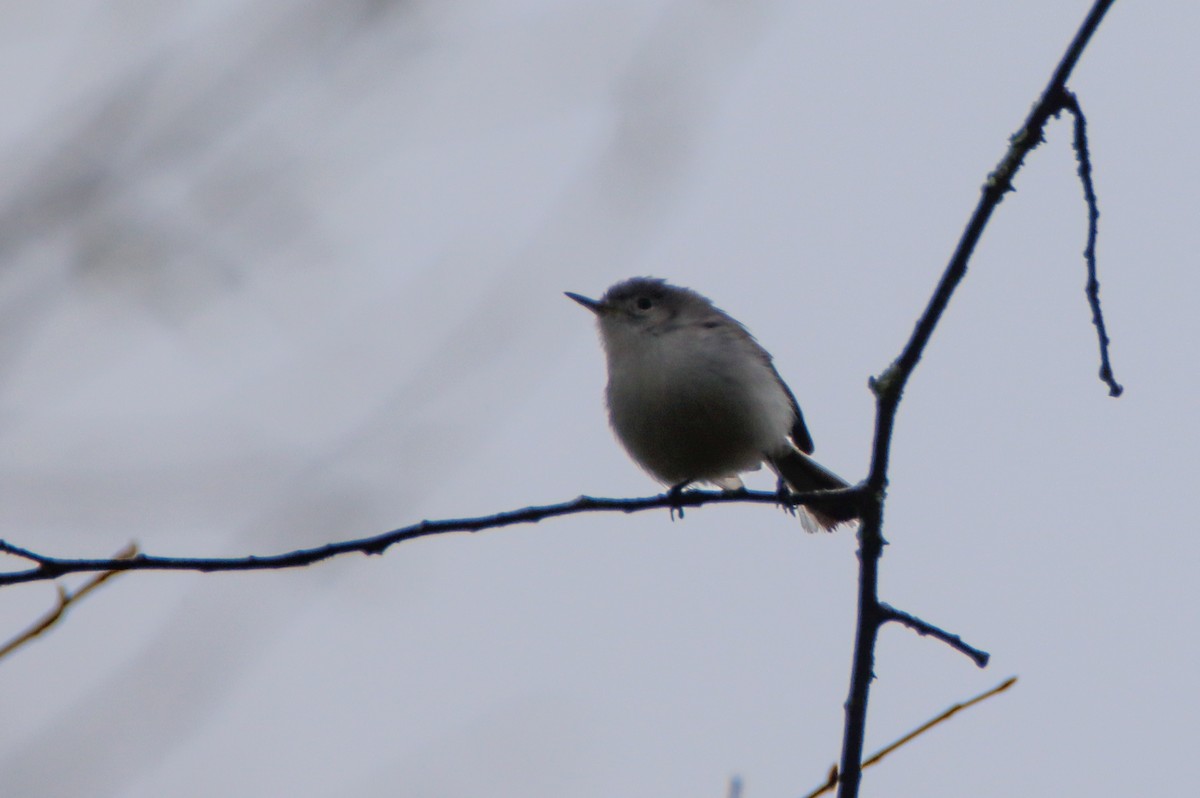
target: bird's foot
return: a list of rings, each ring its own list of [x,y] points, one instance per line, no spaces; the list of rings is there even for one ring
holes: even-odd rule
[[[691,484],[691,480],[686,480],[671,487],[666,494],[669,502],[671,520],[674,521],[677,512],[680,519],[684,519],[684,509],[682,503],[683,491]]]
[[[781,478],[777,480],[776,492],[778,499],[779,505],[784,511],[793,516],[797,516],[797,506],[791,500],[792,492],[784,480]]]

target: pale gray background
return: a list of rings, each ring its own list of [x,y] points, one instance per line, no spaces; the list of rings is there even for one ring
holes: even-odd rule
[[[560,291],[595,294],[628,275],[661,275],[703,291],[754,330],[802,401],[823,461],[852,480],[863,476],[874,416],[866,381],[896,355],[952,249],[985,177],[1040,91],[1090,2],[880,4],[616,0],[206,2],[10,1],[0,7],[0,535],[51,554],[104,556],[136,538],[148,552],[182,555],[264,553],[379,532],[425,518],[480,514],[576,496],[654,493],[605,429],[602,359],[590,318]],[[853,535],[811,536],[770,507],[721,507],[668,516],[583,516],[471,536],[439,537],[290,574],[126,575],[78,607],[55,633],[0,665],[0,791],[6,796],[720,796],[736,772],[752,798],[798,795],[822,779],[837,755],[852,639],[855,566]],[[882,594],[995,654],[986,672],[944,646],[891,627],[882,634],[867,745],[879,746],[950,704],[1017,673],[1020,686],[899,753],[866,778],[869,796],[1180,795],[1197,782],[1197,399],[1197,7],[1182,0],[1119,4],[1071,82],[1089,113],[1102,210],[1101,273],[1123,399],[1106,397],[1082,289],[1085,219],[1066,122],[1054,124],[1001,207],[906,397],[897,426]],[[0,590],[0,635],[16,631],[53,602],[47,585]]]

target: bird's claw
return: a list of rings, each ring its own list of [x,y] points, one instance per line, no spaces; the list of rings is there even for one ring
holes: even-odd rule
[[[793,516],[797,516],[797,507],[791,500],[792,493],[786,482],[781,477],[777,482],[776,492],[779,505],[784,511]]]
[[[684,519],[684,509],[682,503],[683,492],[687,486],[691,484],[690,480],[676,484],[668,490],[667,495],[669,504],[671,521],[674,521],[677,513],[680,519]]]

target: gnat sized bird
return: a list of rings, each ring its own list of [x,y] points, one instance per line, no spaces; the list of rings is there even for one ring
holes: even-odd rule
[[[599,301],[566,291],[566,295],[595,313],[606,357],[608,377],[606,396],[611,428],[634,461],[662,484],[678,489],[693,482],[709,482],[729,491],[743,487],[739,474],[757,469],[765,462],[793,492],[803,492],[848,487],[846,482],[811,459],[813,442],[796,399],[773,365],[772,358],[742,325],[697,292],[658,279],[638,277],[611,286]],[[806,530],[831,530],[845,520],[811,508],[801,508],[800,516]]]

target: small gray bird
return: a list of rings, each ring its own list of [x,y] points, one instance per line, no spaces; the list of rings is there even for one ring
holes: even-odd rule
[[[647,472],[665,485],[679,488],[693,482],[710,482],[724,489],[741,488],[740,473],[759,469],[764,462],[796,493],[846,487],[847,483],[812,460],[813,443],[795,398],[774,367],[771,357],[742,325],[697,292],[653,278],[633,278],[612,286],[599,301],[569,292],[565,295],[595,313],[607,360],[608,380],[606,394],[611,426],[629,455]],[[809,508],[801,508],[801,519],[807,530],[831,530],[843,520]]]

